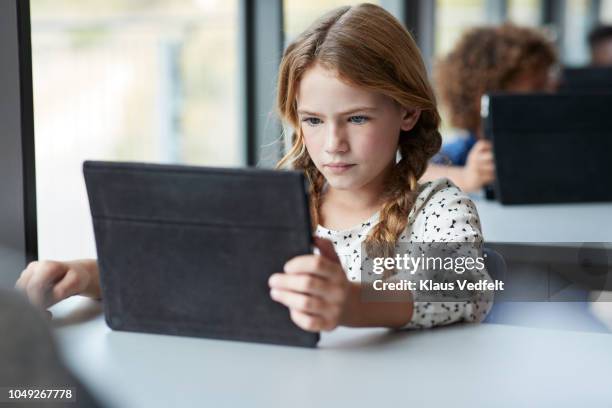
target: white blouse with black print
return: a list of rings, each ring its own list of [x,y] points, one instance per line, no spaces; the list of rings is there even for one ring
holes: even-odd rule
[[[447,179],[439,179],[421,185],[413,207],[409,214],[407,227],[398,242],[459,242],[482,243],[483,239],[478,213],[472,200]],[[412,319],[404,328],[428,328],[462,321],[469,322],[481,322],[492,308],[492,292],[476,292],[472,300],[452,302],[447,301],[431,302],[415,301]],[[358,283],[361,279],[361,245],[370,231],[379,219],[379,213],[375,213],[371,218],[357,226],[343,231],[331,230],[319,225],[315,235],[332,241],[349,280]],[[478,278],[492,281],[486,270],[480,270]]]

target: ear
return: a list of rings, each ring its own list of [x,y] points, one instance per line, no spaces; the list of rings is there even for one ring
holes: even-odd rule
[[[401,108],[402,118],[400,125],[400,129],[404,131],[408,131],[412,129],[418,121],[420,117],[421,109],[412,108],[414,109]]]

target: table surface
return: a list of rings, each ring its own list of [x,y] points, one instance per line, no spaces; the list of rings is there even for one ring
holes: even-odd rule
[[[505,406],[599,406],[603,403],[612,403],[612,334],[539,329],[492,324],[458,325],[422,331],[393,332],[383,329],[354,329],[342,328],[323,334],[318,349],[310,349],[195,338],[111,331],[104,322],[98,302],[76,296],[53,307],[55,334],[66,363],[106,407],[165,407],[169,406],[256,407],[290,406],[295,407],[358,407],[427,405],[444,407]]]
[[[474,201],[477,207],[481,220],[485,240],[489,242],[530,242],[555,243],[612,242],[612,203],[547,204],[537,205],[519,205],[505,206],[495,201],[489,201],[479,197],[474,197]]]

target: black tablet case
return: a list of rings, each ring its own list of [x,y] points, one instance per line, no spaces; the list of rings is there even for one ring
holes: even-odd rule
[[[579,202],[612,201],[612,94],[493,94],[489,96],[488,109],[483,111],[486,136],[492,139],[496,166],[495,196],[504,204],[560,203]]]
[[[318,343],[319,334],[303,331],[290,320],[288,308],[270,299],[267,281],[272,273],[283,271],[284,262],[295,256],[311,252],[312,239],[304,176],[300,172],[253,169],[228,169],[134,163],[100,162],[86,161],[83,166],[95,233],[106,322],[112,329],[313,347]]]

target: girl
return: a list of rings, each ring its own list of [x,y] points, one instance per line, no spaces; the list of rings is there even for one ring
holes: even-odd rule
[[[484,292],[475,292],[468,302],[420,302],[408,291],[400,301],[378,302],[362,302],[360,244],[394,250],[399,243],[445,241],[482,242],[479,220],[473,203],[446,179],[419,185],[416,181],[423,175],[428,161],[440,148],[439,117],[421,56],[411,36],[392,15],[376,5],[364,4],[358,6],[339,8],[322,17],[286,48],[280,67],[277,102],[280,115],[295,130],[292,136],[292,148],[278,165],[303,170],[310,182],[311,211],[319,254],[307,254],[293,258],[284,265],[284,273],[274,273],[269,280],[271,298],[288,307],[292,320],[303,329],[312,331],[331,330],[338,326],[428,327],[460,321],[480,322],[490,310],[491,300]],[[96,298],[100,296],[97,264],[92,260],[67,262],[33,262],[22,274],[16,285],[25,291],[33,302],[45,307],[66,297],[79,293]],[[489,278],[485,270],[477,278]]]

